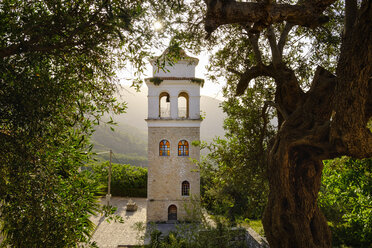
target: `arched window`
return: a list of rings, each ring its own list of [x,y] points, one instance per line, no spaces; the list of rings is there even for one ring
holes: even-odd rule
[[[162,140],[159,144],[159,155],[162,156],[169,156],[170,154],[170,144],[168,140]]]
[[[177,207],[174,205],[170,205],[168,208],[168,219],[169,221],[173,220],[177,220]]]
[[[168,93],[166,92],[162,92],[159,96],[159,117],[170,117],[170,97]]]
[[[181,140],[180,142],[179,140],[178,147],[178,156],[189,156],[189,145],[187,141],[185,140]]]
[[[189,116],[189,97],[187,93],[183,92],[181,92],[178,97],[178,117],[181,118],[188,118]]]
[[[181,192],[182,190],[182,196],[189,196],[190,194],[190,185],[188,181],[183,181],[182,183],[182,187]]]

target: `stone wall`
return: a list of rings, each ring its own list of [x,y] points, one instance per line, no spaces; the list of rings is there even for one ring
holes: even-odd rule
[[[262,237],[251,228],[247,228],[245,237],[246,241],[247,247],[252,248],[269,248],[268,242],[267,242],[265,238]]]
[[[200,149],[191,145],[192,141],[200,139],[200,127],[149,127],[148,138],[148,156],[149,160],[148,173],[148,193],[147,216],[147,222],[163,222],[168,220],[168,207],[173,204],[177,206],[177,220],[183,220],[188,218],[185,209],[185,205],[190,200],[190,196],[182,196],[181,191],[181,183],[186,180],[190,183],[190,194],[197,197],[200,195],[200,175],[197,166],[189,160],[190,158],[199,160],[200,153]],[[170,142],[170,156],[159,156],[159,144],[164,138]],[[189,156],[178,156],[178,142],[185,139],[189,144]]]
[[[230,228],[230,232],[234,235],[234,239],[232,239],[231,244],[232,246],[234,242],[238,242],[243,241],[248,248],[269,248],[269,245],[265,238],[261,236],[257,233],[251,228],[250,227],[246,228],[236,227]]]

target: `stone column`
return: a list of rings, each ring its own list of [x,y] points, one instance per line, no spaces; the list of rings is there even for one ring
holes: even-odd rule
[[[171,119],[177,119],[178,117],[178,97],[176,96],[170,96],[170,111]]]

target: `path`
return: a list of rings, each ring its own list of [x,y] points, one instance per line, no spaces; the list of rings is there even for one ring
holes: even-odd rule
[[[93,241],[95,241],[100,248],[116,248],[120,245],[137,245],[142,243],[139,240],[139,235],[144,235],[145,229],[141,232],[137,231],[134,227],[135,223],[141,222],[145,225],[146,219],[146,198],[131,198],[136,204],[137,202],[138,210],[134,212],[126,212],[126,205],[130,198],[119,197],[111,197],[111,205],[112,205],[118,208],[116,214],[121,216],[124,220],[124,223],[114,222],[109,223],[106,221],[104,216],[95,216],[91,217],[92,222],[97,225],[97,229],[93,235]],[[101,200],[104,204],[105,200],[106,199],[102,198]]]

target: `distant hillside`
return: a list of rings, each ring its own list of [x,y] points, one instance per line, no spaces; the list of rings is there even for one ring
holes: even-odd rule
[[[220,100],[210,97],[206,96],[202,96],[200,104],[201,104],[201,110],[204,115],[205,113],[205,118],[201,124],[201,140],[205,141],[210,142],[217,136],[223,137],[225,133],[223,127],[223,123],[225,116],[220,106],[222,102]]]
[[[92,138],[96,151],[104,151],[113,150],[116,159],[118,163],[128,163],[139,166],[145,166],[147,163],[147,126],[145,119],[147,116],[147,87],[143,85],[141,92],[137,92],[132,88],[123,86],[120,90],[116,99],[127,102],[127,109],[125,114],[112,116],[113,120],[118,124],[114,126],[115,132],[111,131],[110,127],[103,125],[98,126]],[[202,121],[201,128],[201,140],[210,142],[215,136],[224,136],[223,124],[224,114],[219,106],[222,101],[206,96],[201,96],[201,110],[204,114],[206,118]],[[108,160],[108,154],[98,155],[98,160]]]

